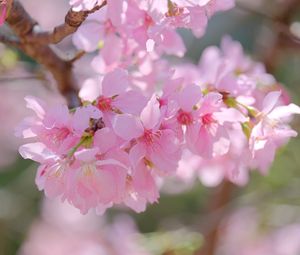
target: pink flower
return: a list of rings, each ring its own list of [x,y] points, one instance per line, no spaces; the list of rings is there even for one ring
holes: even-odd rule
[[[113,71],[105,75],[102,81],[101,86],[95,82],[91,83],[86,83],[83,87],[80,92],[83,100],[94,101],[95,99],[95,106],[102,112],[104,120],[108,126],[111,121],[112,117],[117,113],[124,112],[136,115],[140,114],[147,102],[146,98],[139,91],[130,89],[129,77],[128,72],[122,69],[117,68]],[[96,91],[95,87],[100,87],[99,93],[95,92]]]
[[[176,171],[177,165],[180,155],[180,145],[173,130],[167,129],[161,129],[160,126],[162,116],[159,108],[159,104],[155,97],[152,97],[141,113],[139,119],[132,115],[126,114],[117,115],[114,120],[113,127],[117,135],[127,141],[134,140],[136,144],[131,148],[129,155],[131,162],[135,166],[140,162],[138,161],[145,159],[149,167],[154,168],[157,174],[169,174]]]
[[[38,137],[38,140],[43,143],[51,150],[60,154],[70,149],[78,143],[83,133],[89,126],[90,118],[98,119],[102,116],[100,111],[95,107],[89,106],[76,109],[75,113],[71,114],[66,105],[59,105],[46,110],[46,106],[43,102],[36,98],[27,96],[25,99],[27,102],[27,107],[36,113],[36,117],[34,118],[27,119],[19,129],[18,133],[25,138]]]
[[[62,156],[58,156],[48,151],[46,147],[40,143],[32,143],[20,147],[20,154],[25,158],[34,160],[41,163],[36,176],[36,182],[40,190],[44,190],[46,195],[51,198],[60,197],[76,207],[84,214],[88,212],[90,208],[105,207],[109,207],[114,203],[121,203],[123,197],[125,193],[125,187],[127,172],[127,167],[114,157],[115,152],[103,151],[96,147],[92,149],[82,149],[74,153],[74,157]]]
[[[254,165],[257,167],[265,174],[274,159],[277,148],[281,146],[287,142],[290,139],[288,138],[297,136],[297,132],[291,129],[286,123],[293,114],[300,114],[300,107],[294,104],[285,105],[281,106],[276,106],[281,95],[281,91],[275,91],[269,93],[264,99],[263,104],[263,108],[261,112],[256,115],[257,122],[252,130],[250,139],[249,144],[254,160]]]
[[[97,147],[92,149],[86,149],[76,152],[74,156],[76,161],[72,164],[70,170],[66,171],[65,180],[65,191],[62,198],[68,201],[76,207],[80,209],[82,213],[87,213],[90,208],[97,208],[98,206],[102,206],[110,207],[112,203],[121,203],[123,197],[125,192],[125,183],[127,172],[126,166],[115,159],[99,153]]]
[[[228,109],[222,106],[222,95],[217,93],[208,93],[200,102],[201,96],[202,98],[200,87],[196,86],[188,86],[179,94],[179,102],[180,108],[177,114],[177,121],[182,125],[186,125],[186,142],[189,149],[196,154],[206,159],[220,155],[224,155],[228,152],[230,144],[230,139],[226,130],[226,123],[240,122],[243,123],[248,119],[235,109],[232,108]],[[196,110],[195,111],[195,107],[200,109]]]
[[[153,203],[158,201],[159,195],[158,189],[153,175],[155,174],[153,170],[141,159],[135,166],[132,171],[131,175],[127,175],[127,185],[126,183],[127,191],[127,195],[124,200],[125,204],[137,212],[141,212],[145,211],[147,203]]]

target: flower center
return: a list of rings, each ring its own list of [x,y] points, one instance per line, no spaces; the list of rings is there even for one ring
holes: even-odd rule
[[[54,128],[51,136],[51,133],[49,138],[52,140],[53,144],[58,144],[63,141],[69,136],[71,132],[70,131],[67,127],[62,127],[64,128]]]
[[[147,145],[152,145],[156,140],[160,138],[161,134],[161,132],[160,131],[154,132],[153,132],[150,130],[145,130],[142,139]]]
[[[145,14],[144,23],[148,28],[154,24],[153,20],[151,16],[147,14]]]
[[[185,112],[181,110],[178,113],[177,118],[178,122],[183,125],[188,125],[192,124],[193,120],[193,118],[191,114],[192,113]]]
[[[97,104],[98,108],[102,111],[111,111],[112,109],[111,102],[112,104],[112,99],[110,98],[108,98],[101,96],[98,100]]]
[[[208,114],[204,114],[206,115],[202,116],[202,121],[203,125],[208,125],[216,121],[214,120],[212,114],[210,113]]]

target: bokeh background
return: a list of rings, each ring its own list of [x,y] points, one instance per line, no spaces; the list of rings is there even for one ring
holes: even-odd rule
[[[222,218],[217,253],[221,255],[268,255],[272,254],[285,255],[300,255],[300,138],[295,138],[285,147],[280,150],[268,176],[262,176],[255,172],[251,172],[251,180],[247,186],[233,188],[231,200],[215,214],[207,209],[219,188],[206,188],[197,181],[179,188],[177,183],[167,183],[159,203],[148,207],[147,212],[136,214],[122,208],[109,210],[105,216],[90,215],[82,217],[75,210],[60,205],[57,201],[45,202],[42,193],[37,190],[34,181],[36,165],[19,157],[17,151],[20,141],[14,137],[14,129],[29,112],[25,109],[24,96],[30,94],[50,100],[62,100],[55,90],[53,82],[38,65],[18,51],[0,44],[0,227],[0,255],[47,255],[76,254],[81,255],[148,254],[159,255],[194,254],[203,243],[203,235],[211,231],[215,216]],[[300,9],[289,13],[290,20],[284,27],[279,24],[281,14],[289,0],[244,0],[239,2],[233,11],[216,15],[209,23],[207,33],[202,39],[196,39],[187,31],[181,31],[188,49],[185,61],[197,62],[204,48],[210,45],[219,45],[221,39],[226,33],[242,43],[246,52],[258,60],[266,63],[268,70],[281,82],[286,86],[294,102],[300,104]],[[45,30],[61,23],[68,8],[68,0],[22,0],[26,8]],[[59,45],[59,49],[65,53],[72,55],[73,50],[70,38]],[[281,37],[282,31],[287,34],[299,39],[285,44]],[[89,70],[78,66],[78,75],[87,75]],[[300,131],[300,119],[296,118],[293,123],[295,130]]]

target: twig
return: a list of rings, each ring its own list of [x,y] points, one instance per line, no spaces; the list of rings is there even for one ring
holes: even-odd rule
[[[283,9],[282,9],[280,14],[274,17],[275,22],[282,25],[283,29],[278,29],[277,32],[274,44],[268,51],[264,60],[265,65],[268,71],[271,73],[273,72],[277,63],[279,55],[283,48],[291,47],[295,47],[299,49],[300,45],[300,39],[294,35],[290,36],[292,34],[289,30],[291,19],[295,13],[300,7],[300,0],[291,0],[288,4],[283,5]],[[285,26],[288,29],[284,29]]]
[[[41,80],[46,81],[46,79],[40,76],[36,76],[37,75],[33,76],[28,76],[12,77],[1,77],[0,80],[1,83],[6,82],[12,82],[18,80]]]
[[[67,61],[70,63],[73,63],[80,59],[82,57],[86,54],[86,52],[82,50],[82,51],[77,52],[74,56],[74,57]]]
[[[15,47],[19,47],[20,46],[20,42],[18,38],[16,37],[7,35],[0,33],[0,43],[3,43],[9,46]]]
[[[47,70],[51,72],[57,83],[58,88],[62,95],[65,96],[70,107],[78,106],[80,102],[77,95],[78,94],[77,87],[73,78],[72,69],[72,65],[69,63],[61,59],[50,47],[46,45],[42,45],[34,43],[25,43],[23,39],[32,33],[33,29],[37,22],[33,20],[30,16],[25,10],[22,5],[19,1],[13,1],[9,15],[6,20],[10,27],[20,39],[21,42],[18,46],[19,49],[39,63],[46,67]]]
[[[67,13],[64,24],[54,28],[52,32],[36,32],[35,28],[38,24],[26,11],[18,0],[8,0],[8,7],[10,10],[6,19],[7,23],[16,35],[18,40],[11,40],[5,36],[1,36],[2,41],[16,47],[40,64],[44,66],[53,76],[57,83],[57,86],[60,92],[66,99],[70,108],[73,108],[81,104],[78,95],[78,88],[75,82],[72,70],[73,68],[73,62],[80,58],[83,53],[78,54],[70,60],[69,59],[65,59],[51,47],[48,45],[51,43],[56,43],[62,40],[67,36],[75,32],[89,14],[94,12],[106,5],[106,0],[101,5],[96,7],[90,11],[75,12],[71,10]]]
[[[291,33],[290,28],[286,21],[282,18],[282,14],[277,17],[273,16],[270,14],[266,12],[252,8],[238,1],[237,6],[240,10],[250,13],[251,13],[264,19],[269,20],[273,24],[277,31],[278,32],[283,34],[289,38],[292,41],[297,44],[299,44],[298,46],[300,47],[300,38],[295,35]],[[288,8],[284,13],[288,12],[289,13],[295,10]]]
[[[101,5],[95,6],[92,10],[88,11],[84,11],[76,12],[71,9],[68,12],[65,18],[65,20],[64,24],[62,24],[54,28],[53,31],[47,32],[34,32],[32,33],[28,36],[23,39],[27,42],[33,42],[43,44],[56,44],[63,40],[63,39],[77,31],[77,30],[86,19],[87,18],[89,14],[93,13],[106,5],[106,1],[102,1],[104,2]]]

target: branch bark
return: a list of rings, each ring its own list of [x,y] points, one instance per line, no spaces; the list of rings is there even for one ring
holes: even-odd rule
[[[0,42],[9,46],[14,47],[18,47],[20,46],[20,42],[18,38],[16,37],[11,36],[4,34],[0,33]]]
[[[76,84],[72,70],[74,61],[80,58],[85,53],[81,52],[71,59],[64,59],[51,48],[48,44],[55,44],[59,42],[76,31],[85,20],[89,14],[93,13],[106,5],[106,0],[103,1],[102,5],[97,6],[90,11],[75,12],[70,9],[65,18],[65,23],[55,28],[50,32],[36,32],[35,29],[39,24],[28,14],[22,5],[18,0],[9,0],[7,1],[9,12],[6,21],[15,34],[17,36],[12,38],[5,35],[0,35],[0,41],[8,45],[19,49],[38,63],[44,66],[53,76],[56,81],[58,89],[62,95],[66,98],[69,107],[73,108],[80,105],[80,101],[78,97],[78,87]]]
[[[47,45],[43,45],[36,43],[30,42],[26,42],[25,38],[32,35],[34,27],[38,23],[34,20],[33,20],[23,7],[19,1],[13,1],[11,7],[9,14],[6,21],[10,27],[19,39],[20,43],[17,45],[15,45],[27,55],[43,66],[49,71],[50,71],[57,83],[58,88],[61,93],[66,99],[68,103],[69,107],[74,107],[79,105],[80,101],[77,95],[78,93],[77,87],[73,76],[72,69],[72,64],[62,59]]]
[[[24,38],[26,42],[33,42],[41,44],[56,44],[62,41],[63,39],[77,31],[77,30],[86,19],[87,18],[89,14],[93,13],[101,8],[106,5],[106,1],[102,1],[104,2],[100,5],[95,6],[92,10],[88,11],[84,11],[76,12],[71,9],[70,9],[65,17],[65,20],[64,24],[62,24],[54,28],[53,31],[47,32],[33,32],[28,36]]]
[[[274,44],[267,53],[264,62],[268,72],[272,73],[276,67],[279,55],[283,48],[295,48],[300,49],[300,39],[295,37],[289,30],[291,20],[296,11],[300,8],[300,0],[291,0],[283,6],[284,7],[281,11],[277,16],[273,18],[275,23],[274,25],[278,27],[279,23],[281,27],[285,27],[287,29],[278,29],[277,32]]]

